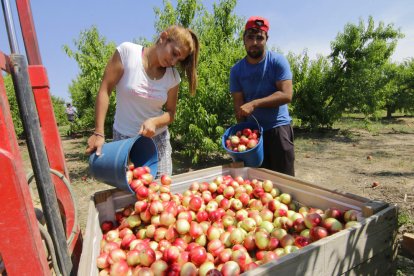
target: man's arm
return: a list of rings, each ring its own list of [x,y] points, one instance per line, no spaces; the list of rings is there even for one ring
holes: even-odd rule
[[[274,108],[284,104],[290,103],[292,99],[293,89],[292,80],[284,80],[280,81],[277,81],[276,84],[277,91],[266,97],[254,100],[239,106],[236,114],[239,114],[236,116],[242,116],[246,117],[253,113],[256,108]]]

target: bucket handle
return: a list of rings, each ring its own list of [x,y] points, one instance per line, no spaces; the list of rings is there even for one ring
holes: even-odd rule
[[[259,132],[260,132],[261,127],[257,119],[254,115],[250,115],[250,117],[252,117],[256,122],[257,123]]]

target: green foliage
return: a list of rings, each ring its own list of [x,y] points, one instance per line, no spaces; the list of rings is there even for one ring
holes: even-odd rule
[[[332,52],[330,56],[332,64],[332,70],[328,79],[333,100],[337,102],[338,109],[344,111],[347,109],[359,111],[363,113],[367,116],[375,116],[379,109],[384,106],[385,96],[385,92],[382,88],[387,84],[387,79],[383,73],[384,69],[395,49],[398,39],[403,37],[399,30],[394,29],[392,24],[385,26],[381,21],[376,28],[372,17],[369,17],[367,27],[361,19],[359,25],[349,24],[346,25],[343,33],[338,34],[335,41],[331,43]]]
[[[292,106],[293,114],[302,126],[311,128],[322,127],[331,127],[334,122],[341,118],[343,112],[362,112],[365,116],[365,120],[368,124],[371,119],[379,117],[382,109],[386,108],[388,117],[397,110],[409,113],[413,111],[413,61],[408,61],[400,65],[390,63],[390,58],[395,49],[397,41],[404,36],[390,24],[386,26],[381,21],[376,28],[373,18],[369,17],[367,26],[361,19],[358,25],[348,24],[344,27],[344,32],[339,34],[331,44],[332,51],[329,57],[329,61],[323,57],[319,57],[311,62],[306,53],[302,56],[290,54],[289,58],[294,76],[294,96]]]
[[[155,23],[155,27],[158,33],[162,32],[165,29],[169,26],[176,24],[182,25],[187,28],[190,27],[197,13],[202,9],[202,5],[200,4],[198,0],[178,0],[176,9],[175,9],[169,0],[163,0],[164,8],[162,12],[160,8],[154,8],[154,12],[158,18]]]
[[[14,87],[12,79],[10,75],[4,75],[4,80],[6,91],[8,101],[10,106],[10,110],[15,131],[17,137],[21,137],[24,132],[23,126],[20,115],[18,104],[16,98]],[[55,118],[57,125],[63,125],[67,124],[67,121],[65,111],[64,103],[65,103],[63,99],[52,95],[51,98]]]
[[[4,82],[6,90],[6,93],[10,108],[10,110],[15,131],[16,135],[18,137],[22,135],[24,130],[23,129],[23,125],[20,116],[19,109],[16,97],[13,83],[12,79],[10,75],[6,75],[2,78],[4,78]]]
[[[386,110],[387,108],[387,117],[390,118],[393,112],[399,111],[405,114],[414,114],[414,59],[412,58],[407,60],[400,64],[394,64],[396,63],[388,64],[384,73],[387,78],[388,82],[386,86],[384,86],[384,90],[386,94],[385,105]]]
[[[401,100],[399,101],[399,105],[397,105],[397,109],[409,114],[414,114],[414,58],[411,58],[403,63],[401,66],[402,66],[402,71],[403,71],[401,80],[402,86],[402,93]]]
[[[299,122],[301,126],[310,128],[325,127],[330,127],[346,112],[360,112],[364,114],[366,123],[369,124],[372,119],[377,119],[380,115],[382,109],[387,108],[388,117],[397,110],[409,113],[413,111],[413,61],[408,61],[401,65],[390,64],[390,58],[395,49],[397,41],[404,36],[390,24],[386,26],[381,21],[376,28],[373,18],[369,17],[367,26],[361,19],[358,25],[348,23],[343,30],[331,44],[332,52],[327,59],[320,56],[315,60],[310,60],[305,51],[304,55],[296,55],[292,54],[288,56],[293,71],[294,95],[291,108],[295,117],[295,122]]]
[[[409,213],[405,212],[400,212],[398,216],[398,227],[405,225],[405,226],[414,225],[414,221],[411,217]]]
[[[331,127],[334,122],[341,117],[341,111],[332,99],[327,81],[327,77],[331,69],[329,62],[326,57],[320,56],[315,60],[310,60],[305,50],[304,55],[295,55],[291,53],[288,56],[294,78],[293,80],[294,86],[294,92],[291,109],[296,118],[298,118],[301,126],[313,129],[321,127]]]
[[[403,71],[401,66],[400,66],[395,63],[388,63],[384,69],[384,74],[387,80],[387,82],[383,88],[385,95],[385,103],[384,105],[387,111],[387,118],[391,118],[392,114],[397,111],[398,107],[405,101],[404,92],[402,88],[403,84],[402,79],[402,75]]]
[[[67,118],[65,111],[65,103],[64,99],[53,95],[51,95],[52,104],[54,112],[56,122],[58,126],[65,125],[68,123]]]
[[[72,127],[78,130],[85,130],[94,127],[95,109],[95,100],[102,78],[105,67],[108,61],[113,54],[116,47],[114,43],[107,43],[105,38],[100,35],[96,27],[94,25],[88,30],[81,32],[79,38],[73,42],[77,50],[70,49],[66,44],[64,49],[68,56],[75,59],[79,66],[80,72],[76,79],[72,83],[68,89],[72,99],[72,103],[77,109],[78,117],[76,121],[78,123]],[[113,93],[110,100],[110,105],[107,114],[105,124],[105,134],[111,138],[115,109],[115,97]]]

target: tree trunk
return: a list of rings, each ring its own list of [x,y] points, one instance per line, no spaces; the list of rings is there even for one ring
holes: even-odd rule
[[[388,107],[387,109],[387,113],[386,117],[387,119],[391,119],[392,115],[392,108]]]

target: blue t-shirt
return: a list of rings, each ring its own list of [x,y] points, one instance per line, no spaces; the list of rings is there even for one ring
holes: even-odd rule
[[[242,92],[246,103],[256,99],[265,97],[270,95],[277,91],[276,84],[277,81],[286,80],[292,80],[292,75],[289,63],[283,55],[270,51],[266,51],[265,57],[259,64],[249,64],[245,58],[236,63],[231,69],[230,74],[230,92]],[[256,108],[253,113],[265,131],[266,130],[280,126],[290,124],[291,120],[292,120],[289,114],[287,103],[276,108]],[[251,118],[247,119],[251,121],[255,121]]]

